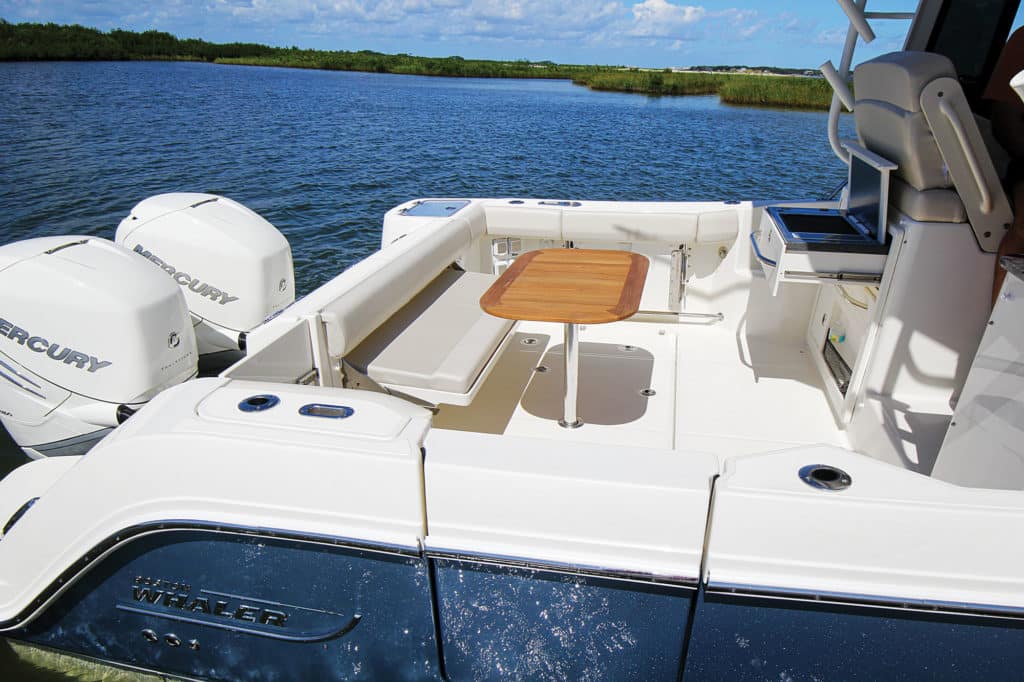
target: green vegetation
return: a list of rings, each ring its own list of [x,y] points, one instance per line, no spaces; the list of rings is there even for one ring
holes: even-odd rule
[[[833,92],[830,85],[822,78],[774,76],[757,76],[738,75],[728,77],[719,91],[720,99],[728,104],[817,109],[828,109],[831,101]]]
[[[106,33],[77,25],[9,23],[0,18],[0,61],[55,60],[193,60],[228,64],[459,77],[572,79],[574,83],[598,90],[660,95],[703,95],[718,94],[723,102],[740,105],[827,109],[831,98],[831,89],[823,79],[797,76],[807,71],[766,67],[701,67],[679,72],[604,66],[561,65],[550,62],[471,60],[456,56],[441,58],[418,57],[406,54],[391,55],[369,51],[329,51],[280,48],[248,43],[216,44],[197,39],[180,39],[170,34],[156,31],[137,32],[113,30]]]
[[[701,95],[718,94],[722,102],[738,105],[817,109],[828,109],[833,92],[827,82],[819,78],[771,75],[750,75],[720,72],[713,73],[692,71],[674,72],[620,70],[587,72],[574,78],[574,82],[598,90],[633,92],[654,95]]]
[[[211,61],[221,58],[273,54],[278,49],[262,45],[238,43],[216,44],[196,39],[181,40],[170,34],[156,31],[137,32],[116,30],[107,33],[77,25],[39,24],[28,23],[12,24],[0,19],[0,61],[59,60],[189,59]]]
[[[629,92],[656,95],[706,95],[718,93],[723,84],[731,77],[725,74],[709,73],[674,72],[654,71],[631,69],[632,70],[594,71],[579,75],[573,79],[575,83],[586,86],[594,90]]]
[[[234,64],[443,76],[518,78],[567,78],[590,67],[559,65],[550,62],[466,60],[460,57],[428,58],[405,54],[391,55],[368,51],[336,51],[302,50],[296,47],[280,48],[244,43],[218,44],[196,39],[180,39],[170,34],[156,31],[137,32],[114,30],[107,33],[77,25],[39,24],[12,24],[0,19],[0,61],[185,59]]]
[[[391,55],[368,51],[351,52],[339,51],[301,50],[293,48],[279,50],[271,55],[216,59],[218,63],[254,66],[265,66],[387,73],[414,75],[491,78],[546,78],[564,79],[593,67],[558,65],[549,62],[533,63],[525,60],[508,62],[483,60],[469,60],[456,56],[441,58],[418,57],[405,54]]]

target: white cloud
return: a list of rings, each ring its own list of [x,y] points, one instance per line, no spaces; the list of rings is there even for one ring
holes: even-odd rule
[[[395,38],[405,35],[412,39],[423,39],[441,36],[496,37],[528,42],[541,38],[560,39],[577,39],[587,33],[599,31],[612,17],[625,13],[625,8],[615,0],[577,5],[565,0],[554,2],[539,0],[247,0],[242,4],[228,0],[212,0],[207,7],[213,13],[227,16],[237,23],[247,23],[255,27],[284,22],[296,24],[305,31],[314,21],[337,33],[340,43],[354,32],[360,35]]]
[[[743,27],[738,28],[737,33],[738,36],[743,39],[749,39],[766,27],[768,23],[767,21],[760,21],[753,24]]]
[[[677,5],[664,0],[644,0],[644,2],[633,5],[632,10],[634,21],[630,34],[636,36],[668,37],[678,35],[685,28],[700,21],[708,13],[703,6],[683,5]]]
[[[821,31],[814,37],[813,41],[816,45],[835,46],[842,46],[847,38],[847,29],[834,28],[832,29],[826,29]]]

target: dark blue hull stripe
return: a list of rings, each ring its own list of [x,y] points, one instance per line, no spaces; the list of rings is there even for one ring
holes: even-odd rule
[[[974,616],[975,617],[1024,620],[1024,608],[1019,607],[935,600],[905,599],[894,597],[867,595],[848,593],[804,590],[723,583],[709,583],[706,588],[707,594],[711,595],[743,597],[852,606],[871,609],[901,610],[925,613]]]
[[[649,573],[602,567],[591,565],[579,565],[481,553],[472,553],[442,549],[426,549],[427,558],[488,564],[513,568],[521,568],[577,576],[586,576],[626,581],[696,589],[699,581],[696,577],[676,576],[665,576]]]
[[[25,608],[16,616],[0,623],[0,632],[24,625],[39,612],[42,607],[57,597],[80,578],[92,564],[113,550],[145,535],[155,533],[198,530],[252,537],[289,540],[418,558],[422,555],[420,549],[348,538],[303,534],[285,530],[244,527],[209,522],[186,520],[166,520],[140,524],[125,529],[99,543],[66,569]]]

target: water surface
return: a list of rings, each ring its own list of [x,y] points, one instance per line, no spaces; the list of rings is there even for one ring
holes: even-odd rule
[[[714,97],[653,98],[629,94],[592,92],[565,81],[458,79],[180,63],[0,63],[0,234],[3,242],[50,234],[92,234],[111,238],[118,221],[141,199],[164,191],[207,191],[227,195],[258,211],[285,233],[294,249],[298,291],[303,294],[376,248],[382,213],[405,200],[425,196],[525,196],[570,199],[667,200],[818,197],[835,186],[844,173],[825,142],[826,116],[821,113],[726,107]]]

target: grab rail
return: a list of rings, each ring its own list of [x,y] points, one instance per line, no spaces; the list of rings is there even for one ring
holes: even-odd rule
[[[980,195],[980,210],[985,214],[991,213],[992,207],[992,198],[986,183],[975,152],[968,139],[963,124],[947,99],[940,99],[938,107],[952,128],[966,160]]]
[[[761,253],[754,234],[752,231],[750,234],[750,240],[756,256],[758,260],[772,267],[778,267],[777,261],[768,258]]]

